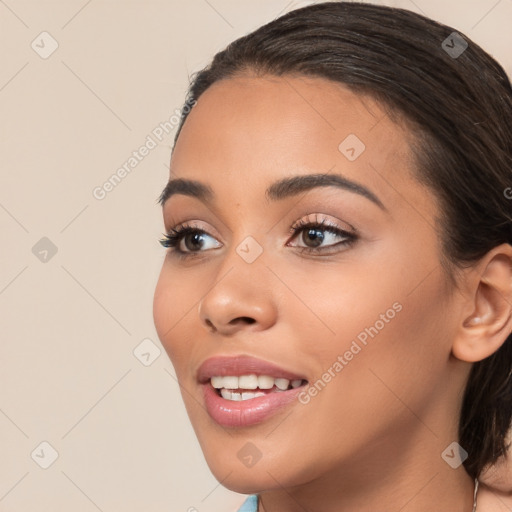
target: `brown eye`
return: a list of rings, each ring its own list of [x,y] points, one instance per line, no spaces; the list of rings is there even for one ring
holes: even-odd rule
[[[192,251],[200,250],[204,243],[204,233],[196,232],[194,233],[189,233],[183,236],[182,239],[187,250]]]
[[[312,247],[317,247],[322,244],[323,240],[324,240],[324,236],[321,229],[315,228],[311,228],[306,231],[303,231],[303,235],[302,238],[306,245]]]
[[[296,236],[292,237],[299,242],[296,246],[303,252],[318,253],[330,253],[338,251],[356,241],[357,237],[355,233],[351,233],[327,222],[323,220],[319,222],[314,222],[300,221],[296,226],[292,227],[291,232]]]
[[[215,239],[204,230],[190,226],[181,226],[171,229],[169,233],[165,234],[163,239],[160,240],[161,245],[169,249],[173,252],[184,257],[195,254],[205,252],[209,249],[219,247],[223,245],[218,242],[215,244],[209,243],[208,238]]]

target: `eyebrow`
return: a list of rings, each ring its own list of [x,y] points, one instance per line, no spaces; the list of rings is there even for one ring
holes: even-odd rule
[[[267,198],[272,201],[282,200],[297,195],[302,192],[310,190],[318,187],[337,187],[355,193],[368,199],[374,203],[380,208],[387,211],[386,207],[376,195],[367,188],[360,184],[347,178],[337,174],[310,174],[288,177],[277,181],[267,188],[265,194]],[[211,187],[199,181],[181,178],[176,178],[168,182],[157,200],[159,204],[163,207],[167,200],[174,195],[180,194],[196,198],[204,202],[212,202],[215,197],[215,194]]]

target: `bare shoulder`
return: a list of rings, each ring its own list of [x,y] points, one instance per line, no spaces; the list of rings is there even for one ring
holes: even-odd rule
[[[512,512],[512,491],[507,493],[498,492],[494,489],[490,488],[484,484],[480,484],[477,499],[477,512]]]

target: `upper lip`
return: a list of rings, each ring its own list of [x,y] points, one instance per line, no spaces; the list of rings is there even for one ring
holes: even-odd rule
[[[307,380],[304,376],[282,368],[270,362],[247,355],[238,355],[236,356],[216,356],[208,359],[203,362],[198,369],[197,374],[197,378],[200,383],[206,383],[214,376],[236,376],[253,374],[270,376],[276,378],[284,378],[290,380],[296,380],[300,379]]]

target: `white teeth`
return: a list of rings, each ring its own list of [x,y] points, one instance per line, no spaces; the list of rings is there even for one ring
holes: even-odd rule
[[[252,375],[244,375],[239,377],[239,381],[238,386],[241,389],[256,389],[258,386],[258,377],[254,374],[250,374]]]
[[[266,395],[262,392],[255,392],[257,393],[249,392],[245,392],[239,393],[241,392],[232,391],[223,388],[221,391],[222,398],[233,401],[238,401],[247,400]]]
[[[213,387],[219,389],[223,387],[223,377],[217,376],[215,376],[211,378],[211,383]]]
[[[261,389],[271,389],[274,385],[274,380],[276,380],[272,377],[268,376],[261,375],[263,376],[258,376],[258,387]]]
[[[232,391],[224,388],[222,388],[221,391],[221,396],[225,399],[231,400],[232,396]]]
[[[288,389],[290,382],[288,379],[280,378],[276,379],[275,380],[275,384],[280,390],[284,390]]]
[[[222,387],[229,389],[238,389],[239,387],[239,378],[236,376],[224,376],[222,382],[223,386]]]
[[[275,387],[277,392],[289,390],[290,384],[292,388],[298,388],[303,384],[303,379],[296,379],[291,381],[285,378],[276,378],[265,375],[248,374],[240,376],[211,376],[211,385],[216,389],[220,389],[223,397],[230,400],[240,400],[244,399],[237,390],[269,390]],[[254,393],[245,393],[247,399],[254,398]],[[256,396],[260,396],[257,392]]]
[[[250,392],[243,392],[241,393],[242,397],[242,400],[246,400],[255,398],[256,397],[256,393]],[[263,393],[262,393],[263,395],[265,394]]]

